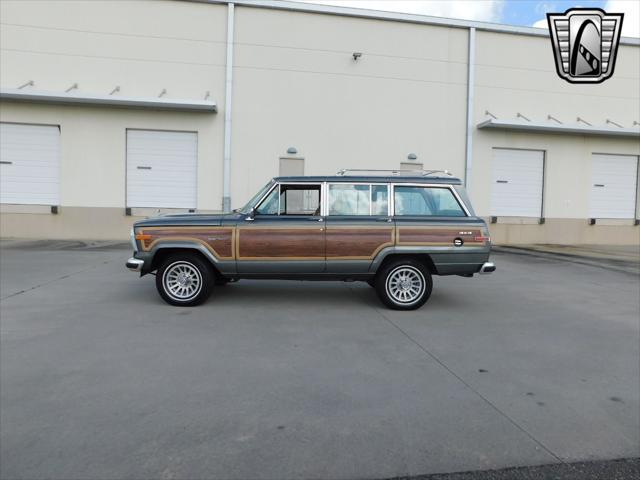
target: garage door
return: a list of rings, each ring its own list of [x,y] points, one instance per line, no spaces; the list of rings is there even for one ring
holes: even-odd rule
[[[25,204],[58,205],[59,201],[60,135],[60,130],[58,126],[31,125],[2,123],[0,129],[0,202],[11,204]]]
[[[127,130],[127,207],[177,208],[186,209],[196,209],[197,155],[197,134],[189,132],[176,132],[137,130]]]
[[[499,149],[495,148],[493,152],[492,177],[491,210],[491,216],[507,216],[542,217],[543,176],[544,170],[544,152],[533,150],[521,150]]]
[[[634,218],[636,205],[638,156],[592,154],[592,174],[590,218]]]

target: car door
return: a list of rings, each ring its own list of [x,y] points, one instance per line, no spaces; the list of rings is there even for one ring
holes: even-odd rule
[[[383,248],[394,246],[394,225],[389,214],[389,186],[385,184],[353,183],[340,182],[327,184],[326,241],[327,273],[356,274],[368,272],[373,259]]]
[[[262,275],[319,274],[325,272],[325,224],[321,212],[322,183],[277,183],[257,208],[254,213],[239,222],[236,233],[237,254],[236,259],[238,273]]]

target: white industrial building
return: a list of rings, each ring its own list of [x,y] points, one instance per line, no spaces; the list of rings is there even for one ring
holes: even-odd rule
[[[496,243],[531,243],[630,244],[640,242],[638,178],[640,139],[640,40],[622,37],[614,76],[600,85],[573,85],[557,77],[548,32],[540,29],[281,1],[90,1],[1,1],[0,110],[1,233],[3,237],[98,239],[126,239],[132,222],[157,211],[190,210],[207,212],[239,207],[270,178],[281,174],[326,175],[343,168],[409,168],[446,169],[465,181],[477,213],[488,220]]]

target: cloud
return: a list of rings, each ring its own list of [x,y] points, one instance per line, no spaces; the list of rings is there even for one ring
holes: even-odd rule
[[[604,10],[609,13],[624,13],[622,36],[633,37],[640,37],[640,1],[636,0],[608,0],[604,6]],[[546,17],[533,23],[532,27],[548,29]]]
[[[548,29],[548,23],[546,18],[534,22],[532,26],[536,28],[541,28]]]
[[[640,1],[636,0],[608,0],[605,5],[605,11],[611,13],[624,13],[624,16],[622,30],[622,35],[630,37],[640,37]]]
[[[440,0],[413,1],[409,0],[297,0],[303,2],[357,8],[369,9],[435,16],[440,17],[492,22],[501,22],[505,0],[458,0],[454,1]]]

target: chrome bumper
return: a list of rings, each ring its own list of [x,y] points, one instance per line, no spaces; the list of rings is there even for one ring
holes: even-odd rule
[[[479,272],[481,274],[488,274],[493,273],[496,269],[496,265],[492,262],[485,262],[482,266]]]
[[[136,272],[140,272],[145,261],[132,257],[128,259],[126,263],[126,267],[130,270]]]

